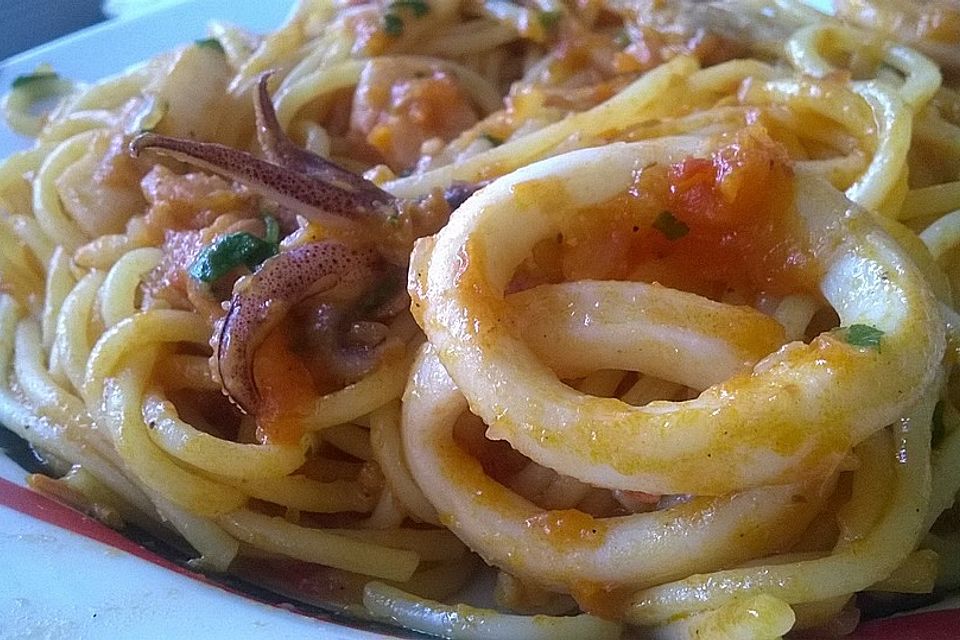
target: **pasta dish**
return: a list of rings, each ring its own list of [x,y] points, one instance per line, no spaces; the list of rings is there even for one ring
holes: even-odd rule
[[[46,466],[29,484],[117,528],[137,527],[186,548],[197,571],[232,574],[302,601],[437,636],[452,638],[722,638],[837,637],[852,631],[874,602],[908,608],[960,585],[960,390],[956,368],[960,321],[953,293],[960,281],[960,6],[954,1],[839,0],[832,18],[790,0],[301,0],[278,31],[261,36],[218,22],[209,36],[88,86],[43,67],[14,81],[2,105],[9,124],[36,141],[0,165],[0,423],[31,445]]]

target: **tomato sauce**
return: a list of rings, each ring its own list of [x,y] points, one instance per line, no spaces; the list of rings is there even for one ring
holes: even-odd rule
[[[622,620],[637,589],[627,587],[615,587],[611,585],[606,585],[585,581],[574,584],[571,595],[583,611],[610,620]]]
[[[570,550],[580,548],[597,549],[603,544],[606,536],[607,526],[604,522],[576,509],[544,511],[528,518],[524,523],[527,528],[540,534],[551,544],[557,548]]]
[[[261,396],[261,403],[257,417],[257,434],[261,442],[275,444],[298,443],[304,434],[303,421],[311,410],[313,400],[318,394],[309,370],[302,360],[290,349],[286,332],[279,328],[269,335],[260,346],[254,358],[253,370],[255,383]]]
[[[609,201],[582,211],[576,224],[563,235],[549,258],[542,257],[551,243],[541,243],[533,254],[553,275],[560,260],[563,280],[596,279],[641,280],[690,291],[716,299],[731,291],[779,295],[815,291],[820,275],[793,204],[793,174],[787,152],[758,125],[744,129],[708,158],[688,158],[672,165],[654,165],[638,169],[631,190]]]

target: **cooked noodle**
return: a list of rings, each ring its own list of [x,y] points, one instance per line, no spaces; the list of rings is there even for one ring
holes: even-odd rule
[[[925,593],[960,585],[955,497],[960,487],[960,415],[954,367],[960,319],[951,291],[960,284],[960,106],[956,10],[845,1],[839,8],[857,27],[786,1],[699,2],[408,0],[366,3],[302,0],[282,28],[262,38],[219,23],[212,35],[90,86],[71,83],[46,68],[18,80],[3,106],[9,123],[37,140],[0,166],[0,420],[66,476],[31,479],[35,487],[96,513],[112,526],[137,525],[188,544],[203,571],[233,571],[297,598],[449,638],[617,637],[637,631],[655,638],[776,638],[792,630],[827,636],[852,630],[864,592]],[[493,593],[467,603],[460,594],[477,572],[472,553],[500,572]],[[42,114],[36,101],[54,96],[57,108]]]

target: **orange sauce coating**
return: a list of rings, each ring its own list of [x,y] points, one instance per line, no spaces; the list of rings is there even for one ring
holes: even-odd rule
[[[607,202],[581,210],[578,221],[560,237],[543,241],[532,252],[538,273],[531,274],[529,263],[520,270],[512,289],[524,288],[542,281],[594,279],[638,280],[658,283],[717,299],[728,291],[781,295],[814,291],[820,275],[793,206],[793,172],[785,150],[768,136],[762,126],[744,128],[731,141],[707,158],[688,158],[672,165],[654,165],[638,169],[631,189]]]
[[[526,527],[542,535],[551,544],[560,549],[574,549],[578,547],[597,548],[603,544],[606,532],[606,525],[590,515],[576,509],[544,511],[528,518],[524,523]]]
[[[257,417],[257,430],[259,439],[265,443],[281,444],[298,442],[304,434],[303,419],[310,411],[317,392],[310,372],[302,360],[290,348],[287,334],[281,327],[271,332],[258,349],[253,363],[254,379],[261,396],[261,404]]]

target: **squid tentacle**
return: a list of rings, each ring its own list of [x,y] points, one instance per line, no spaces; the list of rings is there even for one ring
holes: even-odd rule
[[[224,175],[248,186],[264,196],[277,202],[310,220],[321,220],[326,223],[338,224],[336,217],[358,222],[368,219],[382,219],[395,213],[394,199],[386,193],[387,199],[360,198],[357,193],[315,177],[256,157],[251,154],[222,144],[200,142],[143,132],[130,143],[131,153],[136,157],[145,150],[152,150],[210,171]]]
[[[352,249],[333,241],[303,245],[281,253],[264,262],[257,272],[238,281],[235,287],[228,311],[216,336],[215,349],[216,366],[224,391],[242,411],[255,414],[260,404],[260,397],[253,375],[253,357],[259,345],[284,317],[291,308],[306,297],[330,291],[338,285],[370,277],[375,271],[380,259],[372,249]]]
[[[386,277],[380,267],[391,262],[405,270],[414,236],[434,232],[448,214],[473,194],[479,186],[458,182],[443,192],[417,200],[400,200],[357,175],[320,156],[297,146],[281,128],[267,87],[271,72],[261,74],[254,100],[258,140],[267,159],[224,145],[143,133],[130,142],[131,155],[153,151],[233,179],[304,218],[348,231],[348,237],[363,239],[362,249],[331,241],[301,245],[286,250],[264,262],[256,272],[236,282],[228,310],[214,336],[212,365],[226,395],[244,412],[255,414],[262,401],[253,375],[253,357],[261,343],[293,307],[309,296],[326,293],[342,284],[359,287],[362,282]],[[384,350],[379,346],[345,344],[341,333],[368,310],[378,317],[392,317],[409,306],[409,299],[402,287],[399,294],[382,301],[377,309],[359,309],[355,299],[324,302],[316,329],[320,332],[315,341],[332,372],[354,377],[372,368]]]
[[[266,72],[260,76],[257,94],[254,104],[256,113],[257,133],[258,141],[265,155],[270,162],[317,179],[353,194],[357,202],[372,208],[395,200],[394,196],[381,189],[374,183],[354,173],[319,155],[297,146],[283,131],[277,118],[273,103],[268,91],[267,84],[273,72]]]

